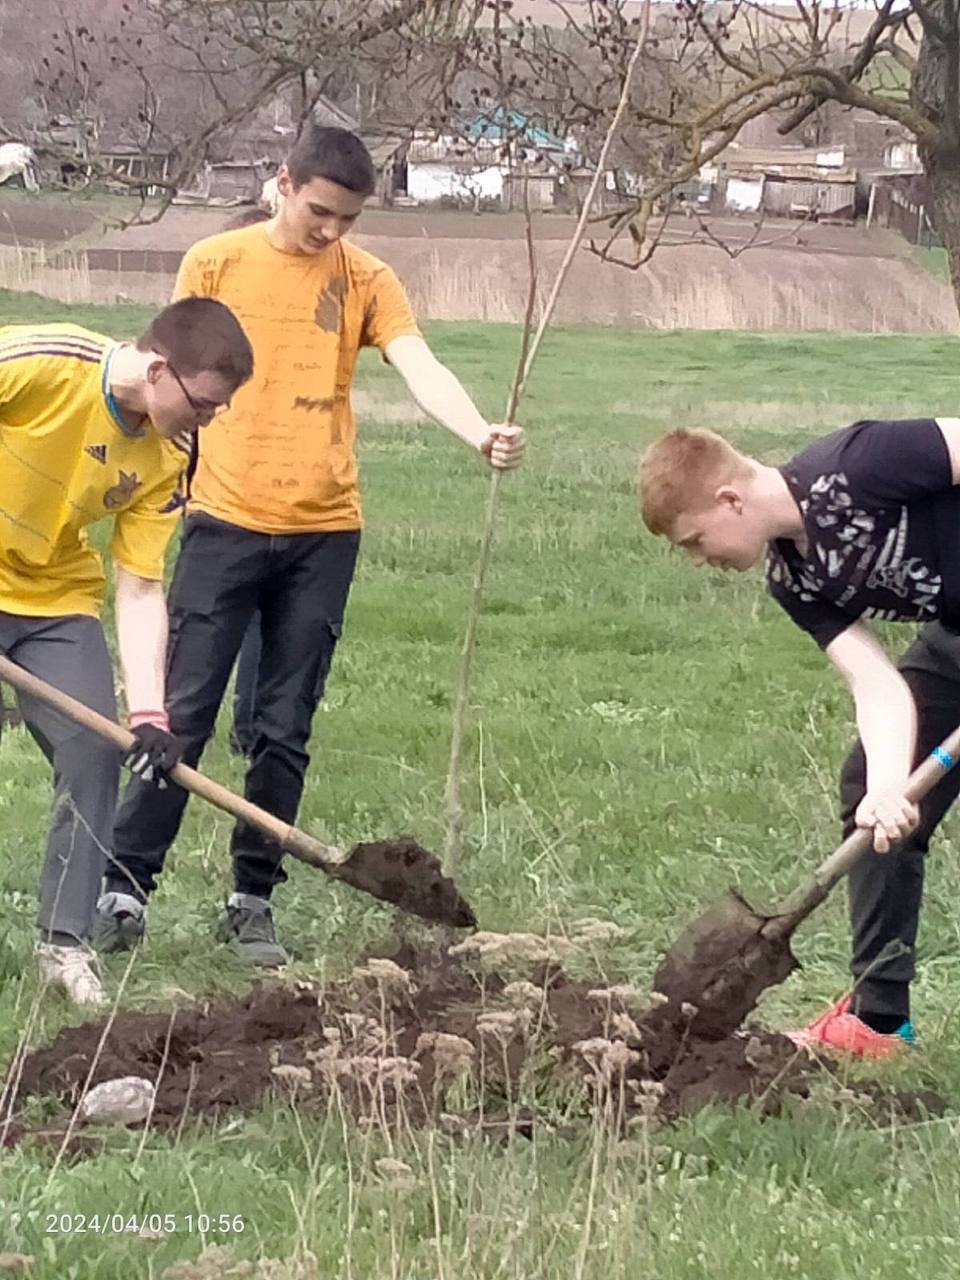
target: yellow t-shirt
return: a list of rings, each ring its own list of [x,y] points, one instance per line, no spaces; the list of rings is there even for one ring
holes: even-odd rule
[[[254,348],[254,378],[236,393],[231,408],[200,432],[198,466],[191,484],[190,507],[254,531],[277,534],[356,529],[362,524],[355,452],[355,424],[349,392],[359,348],[366,345],[383,349],[395,338],[419,333],[405,290],[391,268],[344,239],[315,256],[292,255],[273,248],[263,223],[201,240],[186,253],[177,281],[174,298],[195,295],[215,298],[234,310]]]
[[[183,451],[148,429],[133,433],[107,403],[109,365],[117,346],[112,340],[72,324],[0,327],[0,611],[31,616],[98,615],[104,594],[105,576],[100,556],[88,545],[86,526],[112,515],[115,519],[111,554],[120,565],[145,579],[162,579],[165,552],[183,504],[180,482],[187,463]]]

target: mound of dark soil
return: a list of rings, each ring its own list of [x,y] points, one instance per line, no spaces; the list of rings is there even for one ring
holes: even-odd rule
[[[25,1060],[18,1096],[55,1095],[72,1108],[87,1085],[134,1074],[157,1083],[152,1125],[161,1129],[254,1107],[270,1093],[294,1094],[300,1106],[326,1106],[335,1092],[367,1123],[388,1123],[400,1113],[409,1123],[434,1123],[444,1116],[453,1082],[463,1082],[460,1098],[481,1098],[487,1122],[523,1111],[529,1119],[558,1083],[583,1087],[583,1116],[600,1111],[621,1126],[642,1113],[670,1119],[715,1102],[753,1101],[767,1112],[776,1111],[786,1094],[808,1095],[813,1079],[834,1068],[796,1049],[788,1038],[753,1027],[721,1040],[703,1040],[658,1008],[642,1008],[642,994],[625,988],[594,989],[553,967],[541,969],[534,982],[511,982],[444,954],[407,951],[386,960],[370,959],[347,981],[321,991],[306,985],[260,985],[242,1000],[199,1005],[160,1015],[124,1014],[116,1018],[100,1048],[103,1023],[63,1029],[51,1045]],[[872,1092],[906,1116],[943,1110],[936,1096]]]

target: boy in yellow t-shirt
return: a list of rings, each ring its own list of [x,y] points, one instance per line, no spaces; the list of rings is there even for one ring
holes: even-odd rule
[[[112,719],[116,714],[112,667],[99,617],[105,589],[105,569],[87,539],[87,526],[111,516],[117,635],[135,746],[126,761],[147,785],[161,784],[180,753],[165,713],[164,665],[168,624],[162,582],[166,549],[183,503],[179,485],[187,462],[182,441],[226,405],[252,372],[252,350],[236,318],[222,303],[189,298],[162,311],[135,345],[121,344],[71,324],[0,327],[0,651],[32,673]],[[56,795],[40,889],[40,973],[79,1003],[98,1004],[105,998],[86,947],[111,837],[119,778],[119,757],[109,744],[26,695],[19,700],[24,721],[53,767]]]
[[[283,202],[271,221],[214,236],[191,247],[182,262],[176,294],[215,297],[235,310],[250,336],[257,362],[257,377],[238,396],[230,412],[205,432],[192,488],[181,553],[170,592],[171,630],[168,711],[189,763],[197,762],[210,735],[244,633],[253,614],[259,613],[262,635],[246,796],[288,822],[295,821],[303,787],[312,718],[330,668],[358,552],[362,524],[350,389],[359,348],[374,345],[400,374],[420,407],[496,468],[511,469],[520,463],[524,440],[517,426],[490,426],[452,372],[439,363],[420,334],[404,289],[390,267],[343,238],[376,186],[372,160],[360,139],[348,132],[307,123],[277,179]],[[144,933],[144,907],[181,822],[186,796],[176,788],[160,794],[133,779],[118,814],[112,867],[97,920],[97,940],[107,951],[129,946]],[[279,850],[241,823],[233,833],[234,891],[221,922],[222,935],[243,959],[259,965],[282,965],[287,955],[275,938],[269,899],[275,885],[285,879]]]

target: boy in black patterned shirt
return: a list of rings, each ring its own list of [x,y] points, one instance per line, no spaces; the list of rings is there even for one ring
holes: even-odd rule
[[[766,555],[768,590],[797,624],[811,635],[845,679],[853,695],[860,739],[841,770],[841,797],[845,837],[857,827],[872,829],[875,855],[862,858],[848,876],[856,989],[797,1037],[872,1057],[889,1056],[913,1038],[909,1001],[926,853],[930,838],[960,790],[960,769],[946,774],[918,808],[903,795],[910,770],[960,723],[960,418],[864,421],[820,439],[778,469],[745,457],[713,432],[678,430],[658,439],[643,456],[640,479],[641,513],[648,528],[684,549],[695,563],[745,572]],[[868,627],[868,619],[926,623],[915,641],[895,666]]]

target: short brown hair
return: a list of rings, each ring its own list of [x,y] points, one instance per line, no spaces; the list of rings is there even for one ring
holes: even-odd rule
[[[748,478],[753,470],[751,460],[739,452],[722,437],[707,429],[677,429],[660,437],[649,446],[641,457],[638,482],[642,519],[652,534],[670,536],[678,516],[707,506],[714,492],[721,486]]]
[[[343,128],[321,126],[309,118],[304,124],[285,164],[294,187],[298,189],[316,177],[323,178],[363,197],[371,195],[376,187],[376,174],[371,156],[363,141],[355,134]]]
[[[194,376],[204,371],[222,375],[234,390],[249,380],[253,371],[253,352],[249,341],[235,314],[222,303],[210,298],[188,297],[169,305],[157,315],[136,343],[137,349],[144,352],[153,351],[167,359],[182,376]]]

